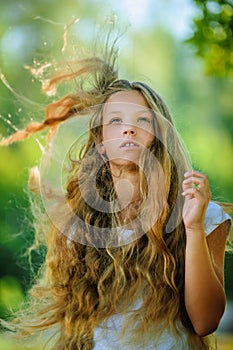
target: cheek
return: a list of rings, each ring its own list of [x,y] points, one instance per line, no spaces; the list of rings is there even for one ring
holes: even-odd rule
[[[144,140],[144,143],[146,147],[152,146],[150,145],[153,143],[154,139],[154,135],[150,132],[144,131],[142,135],[142,140]]]
[[[109,140],[111,137],[111,130],[110,132],[109,128],[103,126],[102,133],[102,141]]]
[[[98,146],[98,151],[102,156],[103,154],[107,155],[110,153],[111,153],[112,148],[114,148],[114,140],[116,137],[116,133],[111,128],[103,126],[102,132],[102,136],[100,142]]]
[[[118,139],[120,136],[121,138],[121,136],[120,132],[119,127],[115,126],[111,127],[112,126],[106,126],[108,127],[103,127],[102,136],[102,141],[106,141]]]

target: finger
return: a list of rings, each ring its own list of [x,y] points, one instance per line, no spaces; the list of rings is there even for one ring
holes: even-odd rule
[[[209,186],[204,179],[196,178],[197,177],[192,177],[188,179],[185,179],[183,182],[183,188],[185,189],[193,187],[193,188],[197,188],[201,189],[205,187],[207,188]]]
[[[187,172],[184,173],[184,177],[186,178],[190,177],[194,176],[192,177],[204,178],[208,178],[208,176],[204,173],[194,170]]]
[[[192,171],[192,172],[185,173],[184,176],[185,179],[191,179],[199,181],[203,181],[208,182],[208,176],[205,174],[197,172]]]
[[[183,189],[185,190],[189,187],[196,187],[199,189],[209,188],[209,184],[208,177],[207,175],[195,172],[195,175],[194,172],[191,172],[189,173],[184,174],[185,178],[185,179],[183,182]]]
[[[203,197],[203,193],[196,187],[197,188],[188,188],[182,192],[182,195],[186,197],[188,196],[192,197],[201,198]]]
[[[209,202],[211,198],[211,194],[210,190],[201,190],[198,188],[197,187],[195,188],[191,187],[193,188],[189,188],[183,191],[182,195],[186,198],[188,199],[195,198],[203,200]]]

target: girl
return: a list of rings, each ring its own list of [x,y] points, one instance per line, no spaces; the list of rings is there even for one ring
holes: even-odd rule
[[[230,226],[230,218],[220,206],[210,201],[211,194],[207,175],[191,169],[190,163],[166,105],[159,95],[144,83],[119,80],[115,69],[116,51],[114,46],[106,51],[103,59],[92,58],[69,63],[60,70],[56,66],[56,72],[43,88],[48,94],[55,91],[56,86],[68,80],[75,80],[76,93],[61,98],[48,105],[44,123],[30,123],[27,128],[1,142],[5,144],[24,139],[32,133],[50,127],[47,153],[50,157],[54,137],[59,124],[86,113],[91,114],[88,138],[77,159],[70,153],[72,168],[68,176],[65,196],[49,189],[46,180],[46,167],[41,169],[40,190],[35,179],[35,172],[31,173],[29,184],[33,192],[40,193],[51,220],[49,232],[45,236],[47,255],[40,278],[31,291],[33,299],[28,316],[17,318],[15,327],[20,330],[22,335],[28,335],[47,330],[49,335],[53,335],[52,348],[62,350],[92,349],[96,350],[115,349],[210,349],[211,345],[208,336],[216,330],[223,314],[225,305],[225,296],[223,284],[224,258],[225,245]],[[51,199],[56,205],[47,205]]]

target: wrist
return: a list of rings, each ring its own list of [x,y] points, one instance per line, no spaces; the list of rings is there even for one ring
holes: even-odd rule
[[[204,225],[195,225],[197,226],[188,227],[190,226],[185,226],[186,235],[205,236],[205,234]]]

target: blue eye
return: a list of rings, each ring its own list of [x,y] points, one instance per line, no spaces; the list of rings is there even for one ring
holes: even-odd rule
[[[142,117],[138,118],[138,123],[141,124],[152,124],[152,122],[151,118],[147,117]]]

